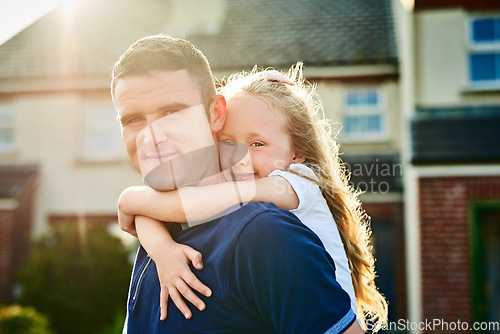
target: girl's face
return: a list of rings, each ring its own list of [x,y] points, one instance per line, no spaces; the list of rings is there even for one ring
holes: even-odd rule
[[[284,128],[284,121],[280,111],[271,108],[265,101],[247,93],[240,93],[228,99],[227,119],[223,128],[218,134],[218,140],[220,144],[221,167],[225,170],[231,165],[234,180],[241,181],[267,177],[270,172],[277,169],[283,170],[288,168],[293,161],[304,162],[292,149],[289,138]],[[248,148],[248,153],[241,154],[241,146]]]

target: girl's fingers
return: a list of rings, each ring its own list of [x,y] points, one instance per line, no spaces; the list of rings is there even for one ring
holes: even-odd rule
[[[167,310],[169,295],[168,289],[167,288],[163,288],[161,289],[160,298],[160,320],[163,321],[167,318]]]
[[[177,290],[182,296],[196,307],[201,311],[205,309],[205,304],[192,290],[184,281],[180,280],[179,280],[176,286]]]
[[[186,319],[190,319],[192,315],[191,311],[189,309],[183,300],[178,290],[174,288],[170,288],[172,289],[169,289],[169,293],[172,300],[178,309],[179,309]]]
[[[184,252],[185,255],[188,259],[193,265],[196,269],[201,270],[203,269],[202,254],[199,252],[195,250],[190,247],[185,247]]]
[[[189,287],[197,291],[207,297],[210,297],[212,293],[211,289],[201,282],[191,271],[186,271],[182,277],[182,278],[186,283]]]
[[[175,305],[188,320],[192,317],[192,313],[186,304],[186,300],[191,303],[201,311],[205,309],[205,304],[194,291],[198,292],[207,297],[211,297],[212,291],[198,279],[191,270],[188,263],[192,263],[195,268],[199,270],[203,269],[202,254],[188,246],[181,246],[182,253],[181,257],[185,257],[182,265],[178,265],[178,260],[173,266],[169,266],[171,272],[158,269],[163,274],[159,275],[161,284],[160,303],[160,320],[165,320],[167,316],[167,308],[169,295]]]

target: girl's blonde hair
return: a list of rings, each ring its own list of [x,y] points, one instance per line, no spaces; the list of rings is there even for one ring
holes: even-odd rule
[[[346,251],[359,310],[358,315],[365,330],[367,320],[371,321],[376,332],[387,319],[387,302],[378,290],[374,282],[375,276],[374,259],[370,240],[371,232],[368,216],[362,208],[358,197],[359,193],[348,183],[349,177],[345,166],[339,157],[339,147],[330,123],[324,116],[322,105],[315,86],[304,80],[302,72],[303,63],[298,63],[290,68],[286,76],[274,70],[259,71],[256,66],[250,73],[244,72],[231,75],[219,90],[227,98],[242,93],[247,93],[257,97],[269,104],[271,108],[282,111],[284,118],[284,125],[294,151],[305,155],[304,164],[313,169],[319,180],[319,185],[326,200],[337,226]]]

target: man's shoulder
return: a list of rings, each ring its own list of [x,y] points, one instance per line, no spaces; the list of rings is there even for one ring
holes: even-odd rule
[[[180,239],[206,236],[223,233],[227,238],[231,235],[235,237],[250,224],[253,225],[266,225],[262,228],[273,228],[274,225],[279,225],[285,222],[293,222],[296,224],[301,224],[297,217],[289,211],[277,208],[273,203],[253,202],[249,202],[229,209],[219,214],[217,218],[205,223],[194,226],[177,234]]]
[[[279,221],[284,220],[295,220],[299,222],[298,218],[292,213],[288,210],[278,208],[274,203],[254,202],[244,204],[237,212],[241,217],[245,217],[242,219],[249,222],[251,221],[258,220],[256,221],[271,219]]]
[[[293,226],[307,229],[295,215],[289,211],[276,207],[273,203],[255,202],[244,204],[237,212],[236,211],[234,216],[228,216],[228,224],[235,224],[235,219],[239,221],[237,224],[241,230],[249,230],[253,231],[255,229],[260,232],[265,231],[270,232],[276,230],[289,229]]]
[[[264,221],[273,224],[279,223],[283,221],[295,221],[300,224],[300,222],[296,216],[292,213],[290,211],[278,208],[275,204],[271,203],[257,202],[251,202],[247,203],[241,204],[219,214],[219,218],[212,221],[207,226],[213,225],[211,227],[217,226],[220,228],[226,228],[239,230],[249,223],[261,223]]]
[[[280,243],[286,243],[287,241],[291,243],[298,242],[300,243],[304,241],[315,243],[322,245],[318,237],[306,226],[290,211],[278,208],[272,203],[257,202],[246,208],[246,212],[241,213],[246,216],[245,220],[241,222],[240,230],[238,236],[240,242],[246,240],[252,243],[256,239],[266,239],[271,242],[273,240],[280,240]]]
[[[290,211],[277,208],[273,203],[251,202],[243,205],[236,210],[229,211],[218,218],[209,222],[192,227],[175,235],[174,238],[178,242],[184,243],[196,248],[233,249],[238,244],[252,244],[266,234],[266,239],[270,241],[279,239],[283,242],[288,242],[297,241],[303,238],[308,239],[321,244],[318,238],[311,230],[301,223],[299,219]]]

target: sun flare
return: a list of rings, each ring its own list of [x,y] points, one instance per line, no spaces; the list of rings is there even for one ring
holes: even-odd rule
[[[66,15],[71,15],[75,6],[75,4],[76,0],[65,0],[61,2],[61,6]]]

